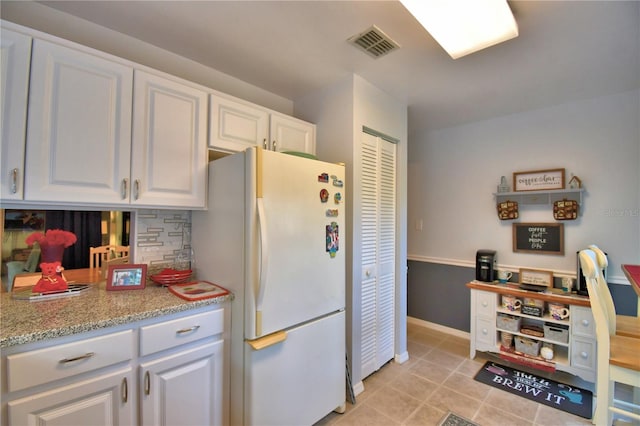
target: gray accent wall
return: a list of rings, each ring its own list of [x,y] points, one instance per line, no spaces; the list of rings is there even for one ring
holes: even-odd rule
[[[470,332],[470,290],[466,287],[466,283],[475,279],[475,268],[469,267],[456,266],[409,260],[408,264],[407,299],[407,316],[465,332]],[[617,314],[635,316],[637,312],[638,297],[630,285],[609,283],[609,287],[613,298]],[[555,287],[562,287],[556,279]],[[518,280],[516,274],[512,280]]]

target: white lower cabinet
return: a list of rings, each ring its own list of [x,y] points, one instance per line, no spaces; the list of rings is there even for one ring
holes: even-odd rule
[[[139,371],[139,380],[141,391],[141,424],[150,426],[161,425],[219,425],[223,423],[222,389],[223,361],[223,341],[218,341],[199,346],[195,348],[159,358],[155,360],[141,363]]]
[[[225,308],[215,305],[195,310],[137,322],[104,330],[84,333],[73,336],[6,348],[2,352],[2,388],[0,425],[131,425],[138,424],[159,426],[220,425],[228,421],[228,403],[225,388],[228,382],[225,366]]]
[[[38,425],[42,426],[55,425],[129,425],[134,424],[135,414],[135,406],[130,399],[134,391],[131,366],[107,374],[103,374],[68,385],[57,387],[45,392],[38,393],[12,401],[8,402],[9,425]]]

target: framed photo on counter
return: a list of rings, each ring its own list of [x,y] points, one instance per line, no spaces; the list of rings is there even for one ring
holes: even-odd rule
[[[108,271],[106,285],[106,290],[112,291],[117,290],[132,290],[145,289],[147,266],[146,264],[122,264],[120,265],[110,265]]]

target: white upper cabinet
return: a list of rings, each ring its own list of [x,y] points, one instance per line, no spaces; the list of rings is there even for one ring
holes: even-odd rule
[[[315,125],[289,116],[273,113],[270,117],[270,149],[276,151],[294,151],[315,154]]]
[[[262,108],[212,94],[210,104],[210,139],[209,144],[211,148],[227,152],[240,152],[251,146],[261,146],[265,147],[269,137],[269,112]]]
[[[210,133],[209,147],[213,149],[228,152],[240,152],[251,146],[260,146],[266,149],[277,151],[295,151],[315,154],[315,125],[286,115],[280,114],[258,106],[216,94],[211,94]]]
[[[80,50],[37,39],[33,41],[32,69],[30,86],[26,156],[25,201],[73,204],[124,205],[141,207],[182,208],[205,208],[207,150],[207,92],[180,79],[138,70],[107,55],[102,56],[99,52]]]
[[[0,163],[0,198],[4,200],[20,200],[23,196],[25,141],[26,119],[31,49],[31,37],[2,28],[0,42],[1,53],[0,64],[1,90],[0,131],[1,142]]]
[[[36,39],[33,43],[32,66],[30,89],[26,159],[25,200],[56,202],[128,204],[128,182],[130,175],[131,124],[133,68],[105,58],[45,41]]]
[[[131,204],[139,206],[168,206],[190,208],[204,208],[206,200],[207,159],[207,92],[180,80],[136,70],[135,75],[133,139],[131,182]]]

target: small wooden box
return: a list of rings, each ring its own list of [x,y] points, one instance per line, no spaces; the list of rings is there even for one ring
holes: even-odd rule
[[[538,317],[542,317],[543,313],[543,309],[539,307],[535,306],[523,305],[521,307],[521,313],[524,314]]]

